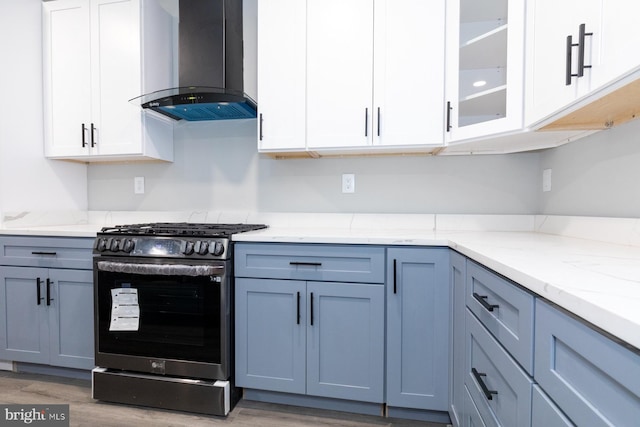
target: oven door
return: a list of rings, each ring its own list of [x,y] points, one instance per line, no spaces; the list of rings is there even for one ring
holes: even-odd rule
[[[94,262],[94,287],[96,322],[95,362],[98,367],[182,377],[213,379],[228,379],[230,370],[230,265],[230,261],[212,261],[208,262],[135,258],[95,257]]]

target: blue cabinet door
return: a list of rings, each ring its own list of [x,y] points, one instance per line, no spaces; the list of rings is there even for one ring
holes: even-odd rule
[[[301,281],[237,278],[235,282],[235,324],[236,372],[235,379],[236,385],[243,387],[301,394],[305,394],[305,375],[306,331],[305,327],[306,305],[306,283]]]
[[[45,364],[49,361],[48,319],[45,299],[45,282],[48,276],[48,270],[40,268],[20,267],[8,267],[2,266],[0,272],[0,359]]]
[[[411,408],[444,411],[448,411],[449,389],[449,353],[450,297],[448,273],[449,265],[449,248],[389,248],[387,255],[387,404],[393,407]]]
[[[462,416],[465,399],[465,395],[468,394],[464,387],[465,365],[465,292],[466,270],[466,258],[462,255],[454,251],[450,251],[450,276],[451,312],[450,316],[451,322],[451,332],[450,351],[451,357],[450,384],[450,403],[449,412],[453,425],[457,427],[463,425],[467,425],[462,423]]]
[[[93,284],[93,274],[91,270],[73,270],[49,269],[51,301],[48,307],[50,347],[50,364],[59,366],[83,369],[94,369],[94,327]]]
[[[307,394],[318,396],[382,403],[384,398],[384,286],[380,284],[363,284],[307,282],[307,296],[309,307],[307,314]]]

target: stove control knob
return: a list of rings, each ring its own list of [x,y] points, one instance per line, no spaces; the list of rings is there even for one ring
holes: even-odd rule
[[[99,252],[104,252],[107,248],[107,240],[104,238],[99,238],[96,244],[96,250]]]
[[[120,248],[121,250],[126,253],[130,253],[133,250],[134,246],[134,242],[130,239],[124,239],[121,241]]]
[[[194,253],[194,243],[190,241],[182,241],[180,250],[182,254],[186,255],[190,255]]]
[[[211,247],[211,251],[213,255],[218,256],[222,255],[224,252],[224,246],[222,242],[212,242]]]
[[[209,247],[208,249],[209,243],[205,241],[196,241],[194,251],[201,255],[204,255],[208,253]]]
[[[120,241],[116,239],[112,239],[110,243],[110,251],[114,252],[118,252],[119,250],[119,245]]]

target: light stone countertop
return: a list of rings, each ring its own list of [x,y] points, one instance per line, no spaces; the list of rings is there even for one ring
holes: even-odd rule
[[[5,219],[4,226],[0,226],[0,234],[42,236],[94,237],[102,226],[138,222],[161,221],[266,223],[269,229],[234,235],[234,240],[240,242],[274,242],[328,244],[364,244],[426,246],[448,246],[584,319],[635,348],[640,350],[640,220],[578,217],[558,217],[521,215],[323,214],[268,214],[204,212],[190,213],[164,213],[151,217],[144,213],[100,213],[77,217],[63,225],[46,225],[47,220],[26,221],[24,215],[15,221]]]

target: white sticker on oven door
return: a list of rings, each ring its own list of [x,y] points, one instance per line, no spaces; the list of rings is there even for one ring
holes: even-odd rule
[[[112,303],[110,331],[137,331],[139,328],[139,322],[140,312],[138,302],[138,294],[137,289],[127,288],[116,288],[111,290]]]

